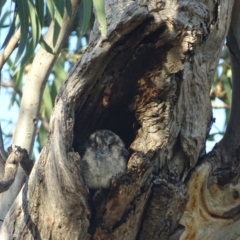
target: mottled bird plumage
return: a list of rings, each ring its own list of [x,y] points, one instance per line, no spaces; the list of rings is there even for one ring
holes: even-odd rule
[[[111,179],[115,176],[126,171],[128,153],[122,140],[114,133],[108,130],[99,130],[90,135],[83,147],[81,156],[82,158],[82,167],[83,177],[86,184],[90,189],[109,188]]]

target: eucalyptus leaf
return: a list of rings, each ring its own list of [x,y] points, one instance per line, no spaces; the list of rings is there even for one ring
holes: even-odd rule
[[[24,0],[16,0],[17,4],[17,9],[20,21],[21,27],[21,36],[18,47],[18,51],[15,60],[15,64],[18,62],[24,52],[25,48],[26,48],[26,44],[28,41],[29,23],[28,19],[29,17],[29,5],[25,3],[27,2]]]
[[[11,24],[10,28],[6,37],[1,47],[2,48],[4,48],[12,37],[15,32],[16,28],[15,19],[16,21],[16,14],[14,14],[13,20]]]
[[[55,0],[54,0],[54,4],[56,8],[55,12],[56,11],[58,11],[61,17],[62,18],[63,18],[65,6],[65,1]],[[70,1],[69,1],[70,3],[72,2]]]
[[[1,16],[2,9],[3,7],[7,1],[5,0],[0,0],[0,14]]]
[[[44,15],[45,7],[44,0],[39,0],[35,1],[35,4],[38,18],[40,26],[43,27],[44,19]]]
[[[54,19],[55,12],[54,8],[54,4],[53,0],[46,0],[47,7],[49,12],[52,19]]]
[[[87,0],[83,0],[83,17],[81,27],[81,35],[83,35],[86,31],[88,27],[91,17],[92,13],[92,1]]]
[[[105,10],[105,1],[103,0],[93,0],[93,4],[96,11],[97,18],[100,26],[100,31],[102,36],[105,37],[107,34],[107,24]]]
[[[50,90],[50,88],[49,84],[46,84],[46,85],[43,96],[43,104],[47,120],[49,121],[52,111],[53,107],[51,95]]]
[[[40,44],[43,49],[44,49],[49,53],[54,54],[54,53],[53,49],[49,46],[43,38],[42,36],[39,43]]]
[[[41,27],[36,10],[35,6],[29,1],[28,0],[29,13],[30,13],[32,36],[33,41],[32,42],[33,46],[32,47],[34,50],[39,41],[41,37]]]
[[[68,16],[70,19],[72,16],[72,6],[71,1],[67,0],[65,0],[65,5]],[[91,0],[88,1],[91,2]]]

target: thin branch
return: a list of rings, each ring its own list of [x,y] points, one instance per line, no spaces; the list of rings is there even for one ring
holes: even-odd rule
[[[21,35],[20,28],[19,28],[12,37],[8,43],[2,54],[0,56],[0,70],[1,70],[4,64],[15,49],[16,48],[19,41]]]
[[[217,109],[230,109],[230,106],[228,104],[222,103],[224,104],[219,104],[215,102],[213,102],[211,103],[212,107],[212,108]]]
[[[14,91],[18,94],[19,94],[20,97],[22,97],[22,91],[18,88],[14,82],[15,81],[10,81],[8,82],[2,82],[0,83],[2,87],[9,88],[13,88]]]

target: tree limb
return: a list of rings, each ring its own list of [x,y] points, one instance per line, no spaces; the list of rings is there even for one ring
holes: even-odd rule
[[[19,28],[12,37],[8,43],[2,54],[0,56],[0,70],[1,70],[4,64],[15,49],[16,48],[21,35],[21,33],[20,28]]]
[[[28,161],[29,157],[27,152],[26,150],[21,148],[18,146],[14,146],[14,149],[10,148],[11,153],[7,159],[6,164],[5,162],[4,176],[0,181],[0,193],[7,191],[14,181],[17,172],[18,166],[18,164],[22,161]]]
[[[218,57],[230,20],[231,1],[222,2],[221,11],[216,15],[219,6],[215,4],[214,8],[193,0],[185,1],[117,1],[107,0],[108,34],[106,38],[101,37],[96,21],[87,51],[73,69],[58,94],[53,114],[51,118],[49,137],[23,191],[22,200],[15,209],[11,208],[1,229],[6,229],[10,238],[16,236],[20,239],[49,239],[53,237],[57,239],[168,239],[177,225],[185,206],[185,184],[182,179],[190,166],[194,166],[203,147],[208,128],[207,123],[211,122],[210,105],[208,95]],[[118,120],[114,113],[117,108],[121,116],[118,130],[121,136],[129,135],[129,129],[125,127],[124,120],[131,126],[138,125],[128,142],[132,152],[126,173],[113,179],[109,192],[101,205],[97,201],[92,203],[81,176],[81,160],[76,152],[84,140],[95,129],[115,127]],[[158,174],[152,174],[154,163],[159,163]],[[216,21],[224,16],[229,18],[221,22]],[[193,187],[197,186],[202,187],[198,180],[199,186],[194,182]],[[206,173],[201,180],[205,181],[207,177]],[[108,123],[114,116],[116,121]],[[129,116],[129,107],[133,116]],[[155,226],[149,232],[149,226]]]

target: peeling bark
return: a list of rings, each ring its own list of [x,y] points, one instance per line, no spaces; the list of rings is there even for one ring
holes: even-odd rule
[[[12,207],[2,226],[0,234],[7,234],[9,238],[30,239],[166,239],[179,237],[183,229],[178,224],[190,195],[187,207],[192,212],[204,205],[189,204],[203,185],[208,192],[209,183],[205,178],[210,171],[209,162],[189,174],[204,152],[205,141],[211,124],[211,107],[209,97],[210,88],[222,46],[230,24],[231,12],[234,1],[194,1],[190,0],[178,1],[174,0],[164,1],[128,1],[106,0],[106,8],[108,31],[106,38],[100,36],[97,21],[90,37],[90,43],[84,55],[72,70],[58,94],[54,111],[50,123],[49,137],[38,162],[34,167],[29,179],[22,192],[22,204],[18,202]],[[109,191],[88,192],[81,177],[81,161],[78,152],[90,134],[100,129],[108,129],[119,135],[129,149],[131,155],[128,161],[127,171],[113,179]],[[195,239],[187,237],[189,219],[183,217],[180,223],[186,227],[181,239]]]

